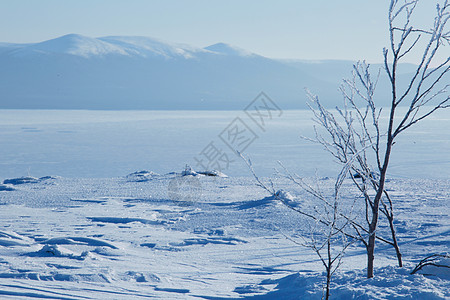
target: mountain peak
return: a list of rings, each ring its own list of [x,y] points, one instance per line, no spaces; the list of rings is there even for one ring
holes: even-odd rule
[[[42,42],[29,45],[17,50],[15,54],[18,55],[41,54],[67,54],[85,57],[86,58],[93,56],[100,56],[108,54],[120,54],[122,55],[127,54],[124,50],[116,46],[102,41],[98,39],[93,38],[77,34],[68,34],[63,36]]]

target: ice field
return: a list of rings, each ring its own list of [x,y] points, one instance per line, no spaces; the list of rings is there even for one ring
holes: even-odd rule
[[[323,266],[311,250],[295,243],[286,237],[297,238],[308,231],[309,221],[289,209],[256,185],[244,163],[236,155],[223,172],[229,177],[181,176],[186,163],[196,169],[196,159],[211,142],[231,157],[232,153],[220,135],[237,116],[258,136],[244,152],[253,159],[256,172],[266,181],[271,177],[277,189],[288,191],[296,205],[307,208],[317,204],[306,193],[286,179],[272,174],[279,159],[291,170],[312,179],[316,174],[319,184],[326,190],[333,186],[338,167],[319,147],[301,139],[300,135],[311,135],[311,116],[309,111],[288,111],[268,121],[264,132],[241,111],[218,112],[94,111],[19,111],[1,110],[0,115],[0,177],[5,184],[0,186],[0,298],[31,299],[321,299],[323,291]],[[450,179],[450,131],[450,119],[447,113],[439,113],[414,129],[397,142],[387,185],[395,204],[397,232],[406,267],[397,269],[394,251],[379,242],[376,249],[384,254],[375,258],[375,279],[365,279],[366,254],[363,246],[356,243],[348,250],[340,271],[333,277],[332,296],[336,299],[446,299],[450,297],[448,271],[427,270],[435,275],[409,274],[416,263],[429,254],[448,252],[450,241]],[[187,179],[195,182],[195,191],[182,189]],[[388,225],[384,219],[380,223],[380,234],[387,234]],[[350,196],[354,188],[349,179],[343,186]]]

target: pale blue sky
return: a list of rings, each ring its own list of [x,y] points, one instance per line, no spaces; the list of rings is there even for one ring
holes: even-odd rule
[[[268,57],[279,58],[318,59],[366,59],[371,62],[381,62],[381,50],[387,43],[386,23],[389,0],[343,0],[339,1],[323,0],[229,0],[225,1],[207,0],[126,0],[0,0],[0,42],[36,42],[57,37],[69,33],[76,33],[93,37],[112,35],[140,35],[153,37],[172,42],[184,43],[200,47],[204,47],[217,42],[229,43]],[[419,19],[432,21],[433,1],[424,0],[422,4],[430,7],[419,9]]]

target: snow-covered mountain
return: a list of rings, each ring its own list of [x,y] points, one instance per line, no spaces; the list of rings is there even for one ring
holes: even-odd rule
[[[321,62],[317,63],[284,61],[270,59],[231,45],[219,43],[203,48],[165,42],[147,37],[115,36],[93,38],[75,34],[70,34],[40,43],[20,44],[0,43],[0,108],[103,109],[243,109],[259,92],[264,91],[270,96],[284,109],[305,107],[305,87],[320,95],[324,102],[334,106],[341,98],[337,90],[344,74],[350,74],[352,62]]]
[[[115,56],[142,57],[155,56],[172,57],[172,58],[181,56],[186,57],[191,57],[191,52],[195,52],[197,49],[188,50],[176,45],[172,45],[153,39],[145,37],[124,37],[116,36],[97,38],[93,38],[75,34],[69,34],[57,38],[33,44],[24,44],[26,45],[4,43],[0,45],[1,48],[9,48],[9,55],[13,57],[29,57],[59,55],[69,55],[92,59],[102,57]]]
[[[92,58],[119,56],[124,56],[137,58],[162,57],[169,59],[181,58],[190,59],[206,54],[217,54],[233,56],[255,56],[255,54],[240,48],[224,43],[219,43],[203,48],[197,48],[186,45],[171,43],[166,42],[148,37],[136,36],[111,36],[96,38],[89,37],[77,34],[69,34],[54,39],[32,44],[22,44],[0,43],[0,48],[9,55],[13,57],[33,57],[45,55],[66,55],[79,56],[85,58]]]

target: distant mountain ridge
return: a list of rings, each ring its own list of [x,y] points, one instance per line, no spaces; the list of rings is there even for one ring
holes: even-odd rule
[[[187,45],[165,42],[148,37],[114,36],[95,38],[74,34],[69,34],[57,38],[37,43],[20,44],[0,43],[0,108],[85,109],[198,109],[202,110],[243,109],[259,92],[264,91],[283,109],[296,109],[305,108],[305,87],[320,95],[326,105],[333,106],[342,101],[338,89],[342,78],[350,76],[352,61],[325,61],[312,64],[308,62],[271,59],[225,43],[219,43],[203,48],[198,48]]]
[[[133,57],[146,57],[150,55],[155,56],[176,57],[188,53],[204,50],[200,49],[190,49],[156,40],[151,38],[145,37],[112,36],[96,38],[88,37],[76,34],[69,34],[54,39],[32,44],[11,44],[3,43],[4,45],[0,44],[0,47],[5,46],[11,48],[10,56],[30,56],[41,55],[64,54],[79,56],[86,58],[105,56],[119,55]]]

